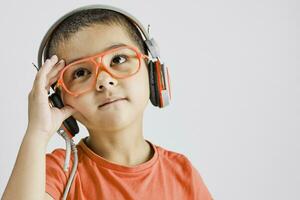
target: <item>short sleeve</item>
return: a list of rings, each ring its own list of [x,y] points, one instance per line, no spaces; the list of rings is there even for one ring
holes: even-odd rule
[[[183,155],[185,166],[185,173],[189,180],[189,187],[190,191],[189,192],[190,196],[189,199],[198,200],[213,200],[212,196],[209,191],[200,174],[196,168],[191,162],[187,156]]]
[[[67,174],[63,170],[63,166],[65,158],[65,150],[63,149],[56,149],[51,153],[47,153],[46,156],[46,192],[56,200],[60,200],[62,196],[64,189],[65,186],[67,182]]]
[[[196,200],[213,200],[213,199],[208,189],[199,173],[196,168],[192,165],[191,164],[192,170],[192,180],[194,191],[195,196],[194,194]]]

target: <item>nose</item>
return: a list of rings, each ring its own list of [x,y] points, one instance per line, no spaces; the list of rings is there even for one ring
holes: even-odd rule
[[[103,70],[101,70],[98,75],[96,81],[96,89],[99,91],[101,91],[105,89],[105,88],[108,89],[111,87],[115,87],[118,83],[118,81],[114,78],[107,72]]]

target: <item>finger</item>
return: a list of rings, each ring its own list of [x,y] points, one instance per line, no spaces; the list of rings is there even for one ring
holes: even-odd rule
[[[63,107],[62,106],[61,110],[63,114],[63,118],[66,119],[67,118],[76,112],[77,112],[76,109],[75,109],[72,107],[67,105]]]
[[[45,63],[43,64],[41,68],[38,72],[35,79],[35,86],[36,84],[38,88],[46,88],[47,83],[47,74],[51,69],[57,61],[58,59],[56,55],[55,55],[50,58],[51,59],[46,59]]]
[[[47,77],[47,90],[49,90],[51,85],[56,82],[59,78],[61,74],[60,72],[61,72],[64,66],[64,62],[60,62],[62,63],[56,64],[56,65],[49,73]],[[51,72],[51,76],[50,74]]]
[[[60,74],[59,73],[55,76],[51,78],[53,79],[49,79],[51,80],[49,81],[47,86],[46,88],[48,92],[50,90],[50,86],[54,83],[59,79]]]
[[[59,71],[60,72],[62,70],[65,65],[64,60],[60,60],[60,62],[59,62],[52,68],[51,69],[47,76],[47,79],[50,80],[54,77],[56,77]]]
[[[58,57],[55,55],[53,55],[50,59],[46,59],[45,63],[44,63],[39,71],[40,74],[43,75],[47,75],[52,68],[57,62],[58,61]]]
[[[55,55],[50,58],[51,59],[46,59],[44,63],[36,75],[34,82],[34,86],[36,86],[40,88],[42,88],[41,86],[45,85],[44,83],[45,81],[45,77],[46,79],[45,75],[47,71],[47,67],[48,68],[51,66],[52,62],[53,59],[54,61],[56,57]]]

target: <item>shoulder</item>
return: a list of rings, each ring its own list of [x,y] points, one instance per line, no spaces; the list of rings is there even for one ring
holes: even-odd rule
[[[73,153],[71,152],[69,164],[68,169],[67,171],[64,171],[65,158],[66,154],[66,150],[61,148],[56,148],[50,153],[46,153],[46,192],[55,199],[60,199],[63,194],[65,186],[66,185],[72,169],[73,163]],[[77,151],[78,155],[79,158],[80,152],[80,151],[81,150]]]
[[[59,149],[55,149],[50,153],[46,153],[46,172],[47,178],[52,177],[60,180],[61,181],[65,182],[67,174],[64,172],[63,168],[65,160],[65,156],[66,152],[64,149],[58,148]],[[71,160],[70,163],[71,165]]]
[[[53,152],[50,153],[46,153],[46,168],[49,169],[56,169],[65,173],[71,172],[70,171],[74,161],[74,156],[72,150],[70,153],[69,168],[68,172],[64,172],[63,167],[65,162],[66,156],[66,150],[62,148],[57,148],[51,151]],[[82,152],[77,143],[76,148],[77,148],[78,164],[81,160],[82,156]]]
[[[162,147],[156,145],[156,147],[160,157],[160,160],[163,166],[163,168],[171,172],[178,178],[176,179],[180,179],[183,184],[185,184],[190,191],[190,194],[194,197],[191,199],[205,199],[209,200],[213,199],[200,173],[192,163],[190,159],[188,157],[181,153],[174,151],[172,151]]]
[[[181,153],[175,151],[169,150],[160,146],[157,146],[156,144],[157,151],[158,149],[160,159],[165,163],[173,165],[171,166],[173,167],[177,167],[183,170],[184,174],[187,175],[194,176],[198,177],[202,179],[200,176],[200,174],[194,165],[189,158],[185,155]]]
[[[53,168],[59,170],[59,169],[63,170],[63,166],[65,161],[66,151],[67,150],[60,148],[59,148],[52,150],[52,152],[50,153],[46,153],[46,166],[49,170],[49,168]],[[72,162],[70,159],[70,163]]]
[[[46,153],[46,159],[49,160],[59,162],[60,160],[64,160],[65,156],[65,152],[66,153],[64,149],[60,148],[59,148],[52,150],[52,152],[50,153]]]
[[[60,199],[62,194],[63,194],[64,186],[66,184],[67,180],[67,175],[64,171],[63,168],[65,157],[65,150],[60,148],[56,149],[51,151],[53,152],[49,153],[46,153],[46,192],[55,199]]]
[[[192,168],[192,164],[188,157],[181,153],[171,150],[165,148],[157,145],[155,145],[159,155],[161,161],[165,163],[166,164],[170,164],[173,166],[175,165],[182,168],[183,170],[190,169]]]

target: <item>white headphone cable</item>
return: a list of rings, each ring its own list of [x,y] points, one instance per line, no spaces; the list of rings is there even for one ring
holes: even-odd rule
[[[59,135],[61,135],[66,142],[66,155],[64,165],[64,171],[67,172],[68,170],[70,158],[70,155],[71,151],[70,151],[71,149],[74,155],[74,161],[70,175],[66,186],[64,192],[62,199],[65,200],[66,200],[68,194],[72,183],[77,169],[78,161],[77,149],[72,138],[70,138],[64,130],[64,129],[61,128],[57,131]]]

